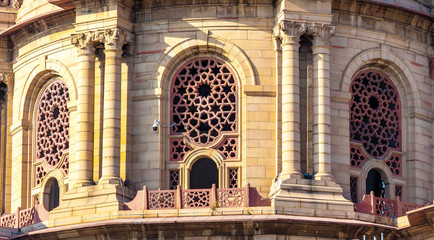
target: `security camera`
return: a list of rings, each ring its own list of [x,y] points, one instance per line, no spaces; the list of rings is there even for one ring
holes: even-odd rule
[[[160,121],[155,119],[154,122],[153,126],[152,126],[154,131],[157,131],[158,130],[158,126],[160,123]]]
[[[156,131],[158,130],[158,126],[162,127],[166,127],[170,128],[174,126],[175,126],[176,123],[172,123],[171,125],[166,125],[160,124],[160,121],[156,119],[155,119],[152,128],[153,126],[153,130]]]

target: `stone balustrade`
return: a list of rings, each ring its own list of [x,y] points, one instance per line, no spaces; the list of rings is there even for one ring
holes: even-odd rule
[[[8,214],[3,215],[0,219],[0,226],[4,227],[15,228],[21,228],[27,226],[44,221],[49,219],[49,213],[41,203],[37,205],[23,210],[19,206],[16,212]]]
[[[229,188],[217,189],[214,184],[211,189],[192,189],[182,190],[179,185],[176,190],[148,190],[146,186],[142,190],[138,192],[135,198],[131,202],[125,203],[126,209],[124,210],[144,210],[167,209],[178,209],[201,208],[235,207],[270,206],[271,202],[267,199],[263,200],[254,187],[252,189],[248,183],[244,188]]]
[[[369,195],[365,194],[361,202],[354,205],[355,211],[363,213],[373,214],[374,215],[395,218],[403,216],[409,211],[422,207],[422,205],[413,204],[401,201],[399,196],[396,200],[376,197],[372,191]]]

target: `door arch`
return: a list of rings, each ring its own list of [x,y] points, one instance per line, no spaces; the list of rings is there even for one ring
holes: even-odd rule
[[[218,169],[216,163],[212,159],[208,158],[201,158],[194,163],[191,169],[190,174],[190,189],[198,189],[211,188],[214,183],[218,189],[219,183],[219,176]]]
[[[371,191],[373,191],[375,196],[377,197],[386,198],[386,184],[385,180],[380,172],[375,169],[371,169],[368,173],[367,175],[366,182],[366,194],[370,194]]]

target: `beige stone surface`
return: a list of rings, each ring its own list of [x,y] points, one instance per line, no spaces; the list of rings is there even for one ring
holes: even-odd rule
[[[403,200],[417,205],[433,201],[434,90],[431,75],[434,50],[430,43],[432,36],[432,19],[424,15],[376,3],[345,0],[274,1],[268,0],[248,1],[143,1],[133,6],[133,1],[72,1],[77,8],[68,10],[56,5],[59,1],[23,0],[20,8],[0,7],[0,29],[8,29],[0,33],[0,74],[7,73],[13,75],[13,84],[8,84],[7,125],[1,127],[1,134],[7,133],[6,148],[1,147],[0,184],[6,188],[0,194],[0,202],[7,213],[33,206],[37,199],[44,202],[50,187],[36,185],[36,109],[42,90],[51,80],[60,79],[66,83],[70,92],[69,175],[59,178],[59,167],[47,168],[45,180],[57,176],[61,192],[60,207],[53,210],[47,223],[49,227],[116,219],[210,215],[210,209],[183,209],[164,212],[131,210],[123,211],[123,197],[130,201],[139,189],[169,189],[169,170],[179,169],[181,189],[189,189],[191,165],[201,157],[208,156],[218,163],[220,187],[228,187],[228,169],[239,168],[239,187],[249,184],[263,196],[272,198],[273,206],[242,209],[222,210],[222,215],[265,214],[278,214],[354,219],[369,223],[384,221],[354,212],[351,200],[350,177],[357,177],[357,200],[361,200],[366,189],[366,173],[372,168],[383,169],[390,198],[395,196],[395,186],[403,186]],[[181,162],[170,161],[170,128],[160,126],[157,132],[152,129],[153,120],[160,120],[162,125],[170,125],[171,82],[181,64],[195,57],[215,57],[225,62],[234,72],[238,86],[238,131],[228,135],[239,139],[237,159],[225,159],[212,146],[196,147]],[[386,74],[397,88],[401,103],[402,167],[401,176],[393,175],[381,160],[373,160],[360,168],[350,167],[350,86],[353,77],[363,69],[379,70]],[[299,39],[303,35],[312,43],[312,86],[302,82],[308,79],[307,70],[300,75]],[[316,173],[315,180],[303,180],[301,149],[303,140],[312,145],[312,171]],[[312,236],[285,236],[255,233],[254,239],[308,239]],[[311,101],[300,100],[302,88],[312,88],[313,96]],[[303,120],[312,130],[312,136],[300,137]],[[304,108],[312,109],[311,119],[305,121],[299,115],[304,113]],[[399,218],[398,225],[413,227],[411,221]],[[332,29],[336,32],[320,35],[318,29]]]

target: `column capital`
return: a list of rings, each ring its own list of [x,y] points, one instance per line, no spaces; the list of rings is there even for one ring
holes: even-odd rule
[[[127,44],[132,45],[134,41],[133,35],[127,32],[120,28],[116,27],[117,28],[110,28],[93,31],[86,32],[72,35],[71,38],[71,43],[79,48],[80,53],[95,53],[95,46],[99,44],[104,44],[106,49],[115,49],[122,50],[122,45]]]
[[[90,53],[94,54],[95,50],[94,44],[97,37],[95,32],[88,32],[84,33],[81,33],[72,35],[71,38],[71,43],[77,47],[79,51],[80,54]]]
[[[329,40],[336,32],[335,26],[322,24],[319,25],[315,24],[309,27],[309,32],[311,32],[313,37],[314,37],[313,46],[328,46],[329,44]]]
[[[1,82],[5,83],[8,87],[9,88],[13,86],[14,80],[14,74],[11,72],[2,72],[4,73],[0,73],[0,82]]]
[[[116,28],[112,29],[105,29],[104,32],[104,38],[105,48],[108,49],[115,49],[122,50],[122,46],[125,44],[129,44],[132,45],[133,41],[133,36],[122,29],[120,28]]]
[[[274,27],[273,32],[275,38],[280,39],[281,39],[282,43],[282,44],[291,43],[299,43],[299,39],[301,35],[307,31],[307,27],[305,23],[302,23],[294,21],[282,20],[279,24]]]

